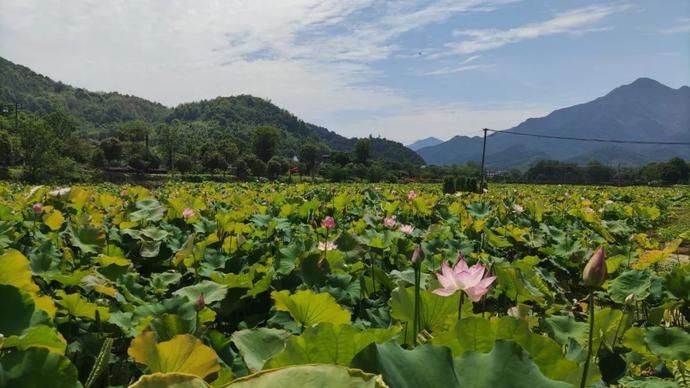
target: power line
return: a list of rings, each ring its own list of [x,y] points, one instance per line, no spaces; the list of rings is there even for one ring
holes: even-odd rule
[[[586,138],[559,136],[545,135],[525,133],[521,132],[486,129],[486,130],[494,133],[503,134],[525,136],[552,139],[567,140],[591,142],[607,143],[630,144],[664,145],[690,145],[690,142],[670,142],[648,141],[625,140],[615,139]]]

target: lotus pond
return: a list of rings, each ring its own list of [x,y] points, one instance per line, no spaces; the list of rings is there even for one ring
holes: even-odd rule
[[[615,188],[565,186],[492,186],[487,193],[445,195],[434,185],[372,185],[172,184],[156,190],[127,186],[34,187],[0,183],[0,386],[7,387],[410,387],[559,387],[582,386],[690,387],[690,265],[686,257],[690,231],[672,227],[673,234],[656,232],[690,206],[690,188]]]

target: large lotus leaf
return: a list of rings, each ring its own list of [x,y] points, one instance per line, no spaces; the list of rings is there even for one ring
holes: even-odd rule
[[[668,258],[672,253],[676,251],[682,242],[681,238],[668,242],[663,250],[652,250],[643,252],[639,257],[637,261],[632,264],[632,268],[642,270],[647,268]]]
[[[302,290],[290,295],[289,291],[285,290],[279,292],[275,291],[270,294],[275,303],[276,310],[289,312],[293,319],[303,326],[308,327],[318,323],[325,322],[333,323],[337,324],[350,322],[350,312],[341,307],[330,294],[324,293],[315,293],[309,290]]]
[[[166,212],[166,208],[160,204],[157,200],[153,199],[146,199],[136,203],[137,211],[133,212],[129,215],[130,220],[136,222],[143,221],[150,222],[154,222],[162,220]]]
[[[69,359],[61,355],[42,348],[31,348],[27,349],[5,353],[0,357],[0,387],[36,387],[69,388],[81,387],[78,381],[78,374],[76,369]]]
[[[209,386],[204,380],[194,375],[182,373],[155,373],[141,376],[137,382],[129,386],[129,388],[208,388]]]
[[[162,314],[162,316],[154,318],[150,322],[150,326],[155,330],[158,335],[159,340],[169,340],[180,334],[192,334],[196,331],[197,325],[197,319],[186,320],[175,314]]]
[[[232,334],[232,341],[240,351],[246,364],[250,371],[255,372],[263,369],[265,363],[275,355],[279,353],[285,349],[285,344],[290,333],[284,330],[268,328],[260,328],[256,329],[249,329],[237,331]]]
[[[528,353],[515,342],[506,340],[497,340],[491,352],[487,353],[467,352],[455,359],[455,367],[461,387],[511,387],[515,388],[550,387],[572,387],[572,384],[548,379],[530,358]]]
[[[666,360],[678,360],[685,361],[690,359],[690,334],[679,328],[673,327],[668,328],[664,327],[651,327],[646,330],[645,341],[650,350],[656,355]]]
[[[562,354],[561,347],[551,339],[531,332],[526,321],[521,320],[510,317],[505,317],[490,320],[477,317],[470,317],[457,322],[453,330],[440,334],[433,339],[433,343],[448,346],[452,349],[454,355],[459,356],[468,351],[473,351],[485,353],[490,351],[494,346],[494,341],[500,339],[513,341],[520,345],[528,354],[544,375],[552,379],[578,383],[580,375],[577,363],[566,359]]]
[[[349,365],[355,355],[371,343],[382,343],[388,341],[400,331],[396,326],[389,329],[374,329],[360,330],[350,325],[335,325],[328,323],[322,323],[316,326],[306,329],[302,335],[289,338],[284,350],[269,361],[271,367],[278,367],[291,365],[317,363],[333,364],[345,366]]]
[[[598,349],[602,341],[612,347],[614,346],[613,342],[616,337],[622,335],[630,326],[632,322],[632,316],[629,314],[624,314],[623,311],[607,308],[595,311],[594,328],[593,340],[592,344],[594,349]]]
[[[386,384],[392,387],[401,388],[434,387],[460,387],[455,371],[450,349],[446,347],[427,345],[418,346],[412,350],[404,350],[396,343],[391,341],[380,345],[373,342],[355,356],[350,367],[358,368],[370,373],[381,374]]]
[[[272,369],[259,372],[236,380],[225,387],[232,388],[259,388],[270,387],[293,388],[382,388],[386,387],[378,376],[364,372],[360,370],[331,365],[301,365],[286,368]]]
[[[90,227],[83,227],[76,230],[77,231],[71,230],[71,244],[85,254],[96,254],[100,253],[105,245],[105,234],[102,229]]]
[[[636,299],[641,301],[649,296],[652,283],[651,278],[651,273],[647,271],[630,270],[623,273],[611,281],[608,290],[608,292],[612,300],[618,303],[624,303],[625,299],[628,295],[635,295]]]
[[[44,215],[44,222],[52,231],[56,231],[60,229],[65,220],[63,214],[58,210],[52,210]]]
[[[102,320],[108,320],[110,314],[108,308],[89,302],[78,293],[67,294],[62,290],[56,291],[56,295],[60,298],[57,303],[73,316],[86,318],[94,320],[96,319],[96,312],[98,312]]]
[[[35,304],[30,294],[10,285],[0,285],[0,331],[4,336],[17,335],[21,334],[27,329],[33,326],[44,324],[49,324],[49,319],[45,312],[36,309]]]
[[[665,280],[664,288],[675,296],[680,299],[690,299],[690,265],[685,265],[683,266],[678,266],[674,267],[673,271],[666,275]]]
[[[15,347],[22,350],[34,347],[45,348],[53,352],[64,354],[67,344],[59,332],[54,328],[44,325],[36,325],[28,328],[18,335],[9,336],[5,338],[0,338],[0,349],[4,348]]]
[[[566,316],[554,315],[544,319],[549,329],[552,338],[561,345],[567,345],[569,342],[569,338],[575,339],[578,343],[582,344],[586,341],[588,328],[587,323],[576,321],[572,316]]]
[[[173,294],[187,297],[191,301],[196,301],[200,295],[202,295],[206,304],[210,304],[224,299],[227,293],[227,287],[212,281],[203,281],[191,286],[185,287],[174,292]]]
[[[157,343],[156,336],[154,332],[145,332],[133,339],[127,352],[136,362],[146,365],[150,372],[178,372],[190,374],[203,378],[212,373],[217,372],[220,368],[217,355],[214,350],[204,344],[198,339],[190,335],[178,335],[168,341]]]
[[[460,297],[458,293],[448,297],[439,296],[427,290],[420,290],[420,296],[421,304],[420,308],[421,328],[432,332],[445,330],[447,326],[457,319],[457,311]],[[408,337],[412,336],[412,330],[414,318],[414,287],[403,288],[398,287],[391,293],[391,297],[389,301],[391,308],[391,317],[407,323],[408,329]],[[407,338],[408,343],[412,341]]]
[[[10,249],[0,256],[0,268],[3,268],[0,272],[0,284],[10,285],[33,294],[38,291],[38,286],[32,281],[32,273],[29,260],[20,252],[14,249]]]

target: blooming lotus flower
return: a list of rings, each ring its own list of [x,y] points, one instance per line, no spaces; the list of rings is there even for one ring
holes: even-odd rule
[[[444,259],[441,272],[436,274],[438,280],[442,287],[432,291],[439,296],[449,296],[458,291],[464,291],[472,302],[478,302],[488,291],[491,284],[495,281],[496,277],[492,276],[484,278],[486,267],[478,263],[469,268],[463,257],[451,268]]]
[[[514,204],[512,207],[512,208],[514,212],[519,214],[524,212],[524,207],[518,204]]]
[[[588,207],[584,208],[584,210],[585,212],[591,214],[596,212],[590,207]]]
[[[182,216],[184,219],[188,219],[194,216],[195,215],[195,211],[193,209],[189,208],[185,208],[182,212]]]
[[[583,279],[586,286],[591,287],[600,287],[604,282],[607,275],[607,271],[604,248],[601,245],[592,255],[586,265],[583,272]]]
[[[337,249],[337,244],[336,246],[335,242],[329,242],[319,242],[318,245],[318,250],[326,252],[327,251],[329,251]]]
[[[62,188],[51,191],[48,194],[49,196],[54,197],[61,198],[67,195],[71,190],[71,188],[69,187],[64,187],[66,188]]]
[[[405,224],[401,224],[399,228],[399,230],[405,234],[410,235],[413,233],[415,228],[411,225]]]
[[[391,217],[388,217],[384,218],[383,223],[384,226],[391,229],[395,227],[397,223],[395,217],[395,216]]]
[[[410,201],[415,199],[417,197],[417,193],[415,191],[411,190],[412,191],[409,191],[407,195],[407,199]]]
[[[606,200],[605,203],[606,205],[610,205],[614,203],[614,201],[610,200]]]
[[[36,214],[41,214],[43,211],[43,207],[42,203],[38,202],[32,205],[32,211]]]
[[[327,216],[322,220],[321,225],[324,229],[329,230],[335,228],[336,224],[334,218],[330,216]]]

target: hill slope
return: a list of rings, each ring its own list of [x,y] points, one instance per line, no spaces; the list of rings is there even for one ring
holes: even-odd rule
[[[347,138],[321,127],[304,122],[289,112],[263,99],[246,95],[226,97],[181,104],[171,109],[161,104],[137,97],[115,93],[94,92],[70,86],[41,75],[24,66],[18,65],[0,57],[0,103],[5,104],[19,103],[21,110],[42,114],[57,111],[69,113],[80,121],[82,133],[90,137],[99,136],[100,132],[111,133],[118,124],[132,120],[141,120],[156,124],[177,120],[190,123],[198,121],[215,122],[223,129],[238,137],[247,139],[252,128],[262,125],[274,126],[283,132],[284,137],[279,154],[294,155],[303,143],[312,142],[320,144],[326,149],[349,151],[353,149],[356,139]],[[372,139],[372,158],[424,164],[423,159],[413,151],[396,142],[383,139]]]
[[[507,131],[556,136],[672,142],[690,142],[690,88],[686,86],[674,89],[648,78],[640,78],[632,83],[617,88],[606,95],[590,102],[554,111],[545,117],[529,119]],[[584,162],[595,159],[604,162],[638,164],[655,160],[666,160],[675,156],[690,158],[690,147],[649,145],[617,144],[613,149],[609,143],[580,142],[498,134],[491,134],[487,140],[487,165],[497,168],[520,166],[536,158],[543,158]],[[417,152],[430,164],[461,164],[471,160],[478,161],[481,157],[481,138],[457,136],[442,144],[421,149]]]
[[[443,140],[439,139],[435,137],[427,137],[427,138],[419,140],[416,141],[411,144],[405,146],[412,150],[416,151],[422,148],[434,146],[443,143]]]

